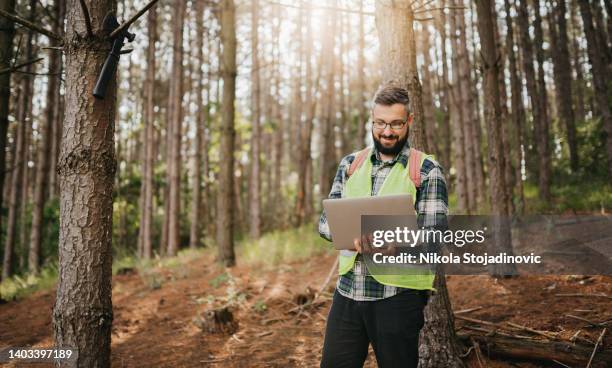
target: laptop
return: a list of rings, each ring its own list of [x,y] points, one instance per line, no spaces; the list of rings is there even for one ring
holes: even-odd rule
[[[323,200],[323,204],[335,249],[339,250],[354,249],[353,240],[361,237],[361,215],[383,215],[414,216],[415,214],[411,196],[406,194],[400,195],[392,195],[351,198],[327,199]]]

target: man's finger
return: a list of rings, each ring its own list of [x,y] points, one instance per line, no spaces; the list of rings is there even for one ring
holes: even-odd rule
[[[357,252],[360,253],[362,252],[360,241],[360,240],[356,238],[355,240],[354,238],[354,247]]]

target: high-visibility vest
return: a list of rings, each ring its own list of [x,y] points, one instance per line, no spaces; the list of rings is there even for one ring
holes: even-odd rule
[[[411,148],[407,165],[395,164],[386,178],[377,194],[378,196],[404,194],[409,194],[414,201],[416,197],[417,186],[420,186],[420,169],[425,159],[432,156]],[[342,197],[347,198],[367,197],[372,195],[372,164],[369,158],[373,148],[369,147],[358,152],[348,172],[349,177],[345,186]],[[412,270],[406,274],[392,275],[383,274],[379,275],[371,273],[375,280],[385,285],[421,290],[434,290],[433,283],[435,275],[429,270],[418,271]],[[339,260],[339,275],[344,275],[353,268],[358,252],[350,250],[341,250]],[[414,203],[406,204],[414,207]]]

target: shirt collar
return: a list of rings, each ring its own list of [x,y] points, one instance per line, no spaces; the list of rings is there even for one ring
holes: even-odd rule
[[[392,160],[388,162],[390,165],[394,165],[396,162],[400,162],[405,168],[408,162],[410,150],[410,138],[406,142],[406,143],[402,149]],[[383,162],[380,158],[380,154],[374,145],[372,151],[370,158],[373,163],[377,162]]]

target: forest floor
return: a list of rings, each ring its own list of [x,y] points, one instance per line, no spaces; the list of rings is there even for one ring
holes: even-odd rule
[[[321,286],[336,258],[334,254],[325,253],[281,266],[258,266],[242,264],[227,270],[213,262],[213,254],[201,252],[179,261],[159,267],[125,269],[113,278],[114,322],[112,332],[112,364],[119,367],[317,367],[320,359],[326,318],[330,305],[330,292],[333,288],[335,276],[313,306],[299,313],[299,294],[310,288],[315,291]],[[536,329],[560,332],[561,336],[568,337],[581,330],[580,336],[595,342],[602,328],[585,328],[585,323],[565,316],[570,313],[594,321],[603,321],[612,318],[612,299],[601,297],[560,297],[555,294],[574,293],[602,293],[612,296],[612,277],[530,276],[496,280],[486,276],[448,276],[448,286],[454,310],[477,309],[460,315],[498,323],[509,321]],[[23,299],[0,305],[0,349],[10,346],[27,346],[48,347],[52,345],[51,313],[54,301],[54,290],[37,292]],[[232,334],[209,334],[201,329],[204,314],[208,309],[229,305],[238,323],[238,330]],[[483,349],[483,366],[476,362],[473,349],[466,359],[470,367],[540,367],[538,363],[487,359],[487,351]],[[376,367],[375,360],[371,352],[365,367]],[[607,349],[612,348],[612,339],[607,336],[604,343]],[[457,319],[456,323],[459,329],[466,323]]]

